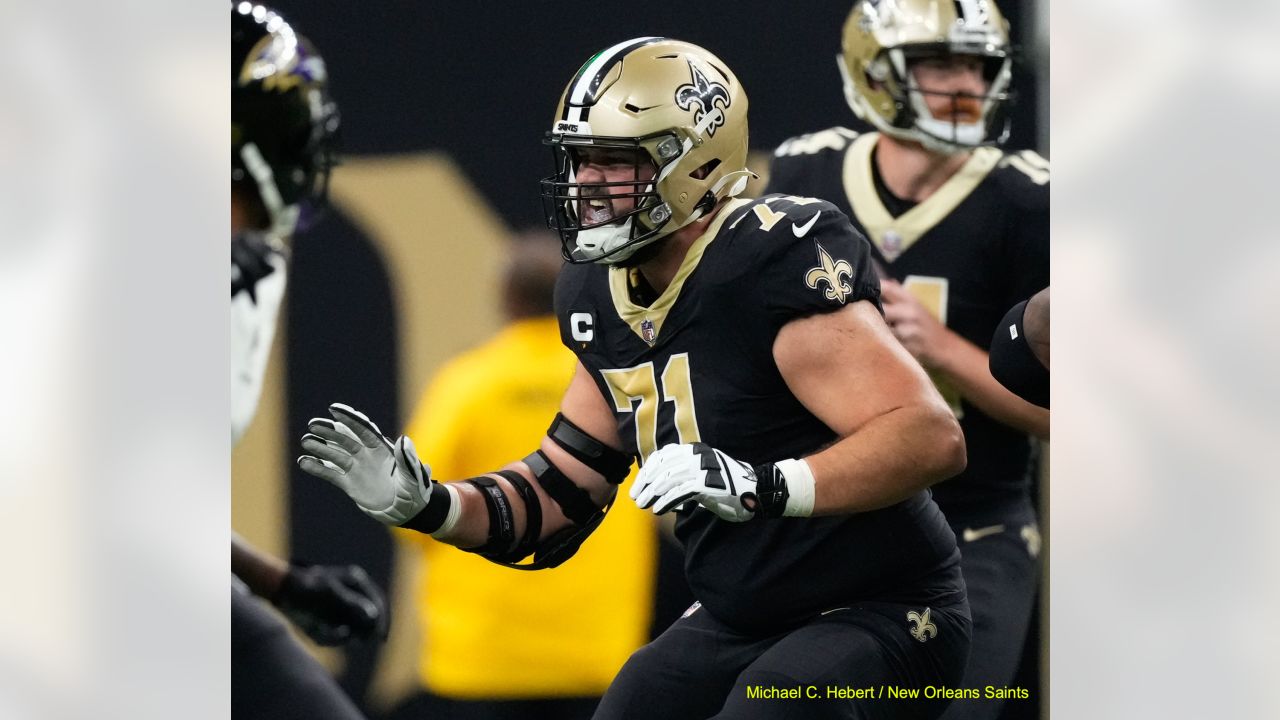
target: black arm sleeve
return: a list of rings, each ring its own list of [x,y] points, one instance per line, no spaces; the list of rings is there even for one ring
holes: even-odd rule
[[[998,326],[992,339],[989,356],[989,367],[993,377],[1008,389],[1029,402],[1047,409],[1050,403],[1050,373],[1035,356],[1027,343],[1023,326],[1023,314],[1028,301],[1023,301],[1013,307],[1005,316]]]

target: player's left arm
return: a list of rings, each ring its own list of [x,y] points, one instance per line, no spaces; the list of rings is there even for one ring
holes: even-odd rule
[[[924,367],[939,375],[959,391],[964,398],[985,413],[1005,424],[1044,439],[1049,437],[1049,411],[1023,400],[1000,384],[991,374],[987,352],[945,326],[937,319],[908,291],[898,283],[886,279],[882,284],[885,318],[898,340]]]
[[[938,482],[958,474],[967,464],[964,436],[954,416],[925,373],[894,338],[872,303],[863,301],[851,304],[838,311],[796,319],[781,328],[772,348],[777,367],[796,399],[840,437],[836,443],[802,460],[812,475],[814,488],[811,514],[822,515],[863,512],[893,505]]]

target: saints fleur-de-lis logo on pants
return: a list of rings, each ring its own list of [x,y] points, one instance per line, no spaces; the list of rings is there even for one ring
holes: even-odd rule
[[[805,277],[806,285],[816,291],[819,287],[819,283],[826,283],[827,287],[824,292],[826,299],[838,301],[843,304],[848,296],[852,294],[853,290],[847,281],[840,276],[852,277],[853,269],[850,264],[844,260],[834,261],[831,255],[820,244],[816,243],[820,266],[808,270]]]
[[[912,637],[923,643],[930,638],[937,636],[937,626],[931,622],[931,608],[925,608],[923,614],[913,611],[909,611],[906,616],[908,621],[914,624],[909,633],[913,636]]]
[[[706,131],[709,136],[714,136],[716,129],[725,123],[725,111],[732,102],[727,88],[718,82],[708,81],[703,71],[690,60],[689,64],[692,82],[678,87],[675,94],[675,101],[678,107],[686,111],[694,110],[694,125],[699,125],[707,115],[711,115]]]

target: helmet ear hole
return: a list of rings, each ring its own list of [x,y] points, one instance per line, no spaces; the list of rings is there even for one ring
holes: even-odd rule
[[[722,162],[719,158],[715,158],[690,172],[689,177],[700,180],[708,177]]]

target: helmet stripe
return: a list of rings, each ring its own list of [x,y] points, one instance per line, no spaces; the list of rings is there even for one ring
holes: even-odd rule
[[[984,3],[979,0],[954,0],[958,19],[967,24],[976,25],[986,25],[990,18]]]
[[[621,42],[595,55],[585,63],[571,82],[561,119],[573,122],[587,121],[591,107],[582,107],[587,103],[594,103],[595,98],[594,94],[610,69],[627,54],[640,47],[662,41],[667,38],[649,36]]]

